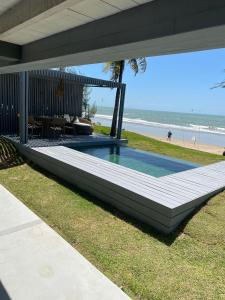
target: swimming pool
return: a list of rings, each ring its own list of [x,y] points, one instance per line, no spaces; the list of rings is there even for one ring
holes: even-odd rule
[[[136,149],[125,146],[89,146],[87,147],[74,147],[73,149],[102,159],[116,164],[121,165],[152,176],[156,177],[160,177],[168,175],[175,173],[180,172],[199,167],[199,165],[189,162],[175,159],[170,157]]]

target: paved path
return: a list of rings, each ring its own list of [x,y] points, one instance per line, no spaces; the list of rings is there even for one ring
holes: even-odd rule
[[[0,300],[49,300],[53,299],[68,300],[111,300],[109,299],[122,300],[130,298],[91,264],[61,237],[36,215],[3,187],[0,184]]]

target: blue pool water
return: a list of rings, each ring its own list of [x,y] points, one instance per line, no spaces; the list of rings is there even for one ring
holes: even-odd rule
[[[159,177],[183,171],[195,168],[200,166],[186,161],[174,159],[166,156],[160,155],[150,152],[143,151],[124,146],[89,146],[87,147],[80,147],[75,149],[79,151],[102,159],[110,162],[118,164],[155,177]]]

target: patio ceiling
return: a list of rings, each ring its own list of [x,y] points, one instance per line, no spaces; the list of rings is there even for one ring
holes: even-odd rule
[[[49,1],[41,1],[37,0],[33,1],[21,0],[23,1],[13,0],[3,0],[2,11],[0,3],[0,40],[20,45],[23,45],[75,27],[109,16],[138,5],[153,1],[154,0],[73,0],[61,1],[63,0]],[[5,12],[6,8],[10,8],[11,9]],[[22,12],[18,15],[18,11]]]
[[[225,0],[219,0],[124,0],[37,0],[33,1],[27,0],[3,0],[0,6],[0,73],[5,73],[36,69],[44,69],[52,67],[71,65],[77,65],[123,59],[133,57],[159,55],[225,47]]]
[[[0,5],[0,14],[4,13],[4,12],[13,6],[21,0],[1,0]]]

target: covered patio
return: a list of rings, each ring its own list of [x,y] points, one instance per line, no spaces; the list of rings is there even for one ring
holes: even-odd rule
[[[32,146],[39,146],[62,145],[80,142],[81,143],[92,143],[107,141],[110,143],[114,143],[121,139],[122,123],[125,93],[125,84],[109,81],[53,70],[48,70],[44,71],[34,71],[0,75],[1,92],[0,97],[1,102],[0,115],[7,117],[0,119],[0,134],[3,134],[15,142]],[[119,108],[117,112],[116,132],[116,136],[106,137],[97,136],[93,131],[93,124],[87,117],[83,116],[83,90],[85,86],[90,87],[107,88],[119,90],[120,97],[119,102]]]

